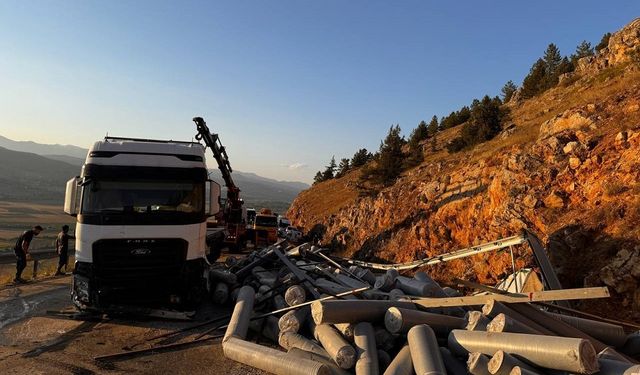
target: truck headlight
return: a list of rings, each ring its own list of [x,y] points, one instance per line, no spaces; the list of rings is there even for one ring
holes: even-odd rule
[[[90,297],[89,299],[90,294],[89,279],[85,277],[74,274],[73,285],[74,296],[77,301],[84,303],[90,303]]]

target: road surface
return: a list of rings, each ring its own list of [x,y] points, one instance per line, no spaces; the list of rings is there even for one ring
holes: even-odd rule
[[[194,324],[193,322],[172,322],[140,319],[130,320],[122,318],[88,321],[70,319],[68,314],[55,314],[51,312],[74,312],[69,295],[71,276],[64,276],[35,282],[21,286],[0,287],[0,374],[164,374],[252,374],[261,375],[265,373],[224,358],[219,340],[210,341],[201,345],[175,351],[149,355],[103,364],[94,361],[93,357],[122,351],[133,346],[136,350],[151,347],[145,340],[154,336]],[[196,321],[203,321],[230,312],[229,308],[206,306],[197,313]],[[194,331],[192,337],[210,327]],[[155,342],[166,344],[175,341]],[[181,340],[191,339],[182,335]]]

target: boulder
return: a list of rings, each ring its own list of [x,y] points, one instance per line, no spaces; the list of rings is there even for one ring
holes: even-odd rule
[[[565,154],[569,154],[575,151],[579,144],[578,142],[574,141],[570,142],[568,142],[563,148],[564,155]]]
[[[562,114],[545,122],[541,125],[539,137],[543,139],[551,136],[566,130],[575,130],[592,127],[594,124],[593,120],[587,117],[580,111],[567,111]]]

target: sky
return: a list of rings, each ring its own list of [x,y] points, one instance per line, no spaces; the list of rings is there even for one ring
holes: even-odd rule
[[[194,116],[202,116],[227,147],[233,168],[281,180],[311,181],[316,171],[327,165],[331,157],[351,157],[358,148],[376,149],[392,124],[399,124],[406,135],[422,120],[444,115],[486,94],[497,95],[508,79],[520,84],[534,62],[552,41],[567,55],[584,39],[596,45],[604,32],[617,30],[640,15],[640,1],[418,1],[339,0],[219,1],[36,1],[4,0],[0,2],[0,135],[17,140],[89,146],[106,135],[184,140],[190,140],[195,134]]]

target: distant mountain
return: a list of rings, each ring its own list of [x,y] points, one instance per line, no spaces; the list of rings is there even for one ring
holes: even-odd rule
[[[29,141],[16,141],[0,136],[0,159],[2,163],[0,167],[0,200],[16,201],[29,201],[41,203],[52,203],[61,204],[64,198],[64,190],[66,181],[70,178],[79,174],[81,166],[84,162],[88,150],[80,147],[68,145],[52,145],[40,144]],[[255,208],[268,207],[278,212],[283,212],[287,210],[290,204],[300,191],[309,188],[309,185],[299,182],[280,181],[260,176],[253,173],[234,171],[233,176],[234,180],[241,190],[241,195],[246,202],[246,206]],[[212,178],[224,186],[220,173],[218,169],[212,169]]]
[[[87,149],[71,145],[47,144],[42,144],[30,141],[15,141],[2,136],[0,136],[0,147],[2,147],[10,150],[33,153],[40,155],[64,155],[84,159],[87,153]]]

